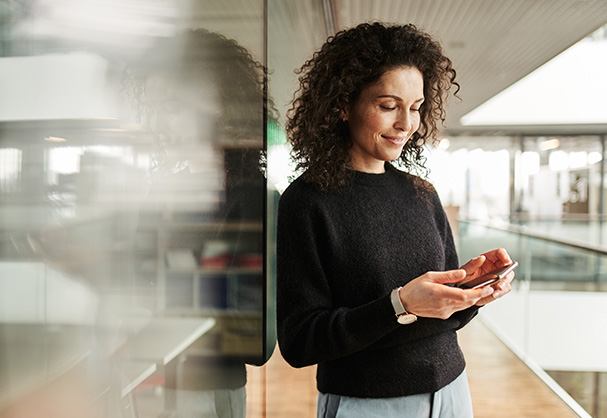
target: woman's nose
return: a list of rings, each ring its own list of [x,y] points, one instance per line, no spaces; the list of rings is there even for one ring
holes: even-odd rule
[[[394,126],[398,129],[403,131],[406,132],[410,131],[412,126],[412,120],[411,115],[407,112],[400,112],[395,122]]]

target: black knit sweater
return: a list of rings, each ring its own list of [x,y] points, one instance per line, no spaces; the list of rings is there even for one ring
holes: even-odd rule
[[[435,190],[426,191],[414,186],[414,177],[386,164],[386,172],[382,174],[354,173],[348,185],[336,192],[322,192],[300,178],[294,181],[281,196],[278,212],[277,251],[277,327],[279,345],[283,356],[295,368],[318,363],[317,376],[318,391],[354,397],[382,398],[433,392],[450,383],[463,371],[465,364],[455,331],[472,319],[477,311],[475,307],[455,314],[447,320],[421,318],[411,325],[398,325],[390,299],[390,291],[429,271],[440,271],[458,268],[457,255],[448,221]]]

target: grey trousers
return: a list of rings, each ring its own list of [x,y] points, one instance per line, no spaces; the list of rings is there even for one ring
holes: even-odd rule
[[[356,398],[331,394],[319,393],[317,411],[317,418],[455,418],[473,418],[471,399],[465,370],[458,378],[445,387],[432,394],[423,394],[392,398]]]

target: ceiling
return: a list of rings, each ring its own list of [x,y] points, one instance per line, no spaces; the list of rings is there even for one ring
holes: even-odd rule
[[[361,22],[377,20],[398,23],[413,23],[441,41],[447,54],[453,61],[461,87],[460,100],[452,99],[448,108],[447,132],[460,133],[517,131],[511,127],[463,127],[458,120],[464,115],[607,23],[607,0],[357,0],[268,0],[269,21],[268,28],[269,65],[273,73],[272,89],[279,105],[285,104],[296,86],[293,70],[301,65],[332,31],[349,27]],[[523,131],[530,133],[588,132],[597,133],[607,132],[606,126],[582,126],[540,127],[526,126]]]

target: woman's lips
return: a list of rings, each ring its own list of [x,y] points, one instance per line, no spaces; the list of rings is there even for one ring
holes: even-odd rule
[[[382,135],[383,138],[396,145],[402,145],[407,142],[407,138],[405,137],[390,136]]]

